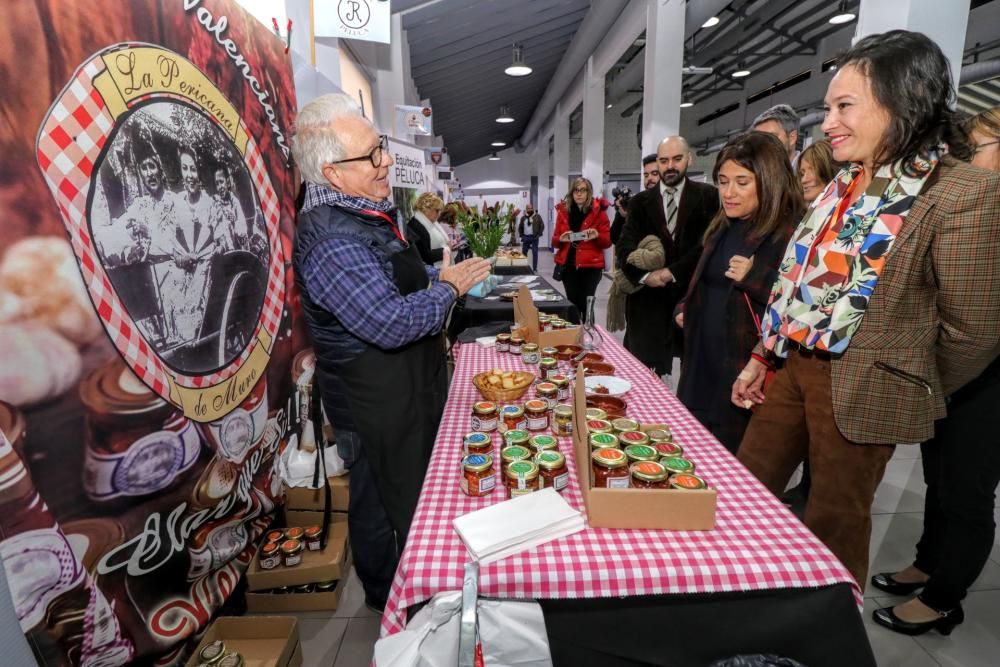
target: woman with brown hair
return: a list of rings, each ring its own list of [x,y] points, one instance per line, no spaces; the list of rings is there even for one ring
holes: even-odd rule
[[[577,307],[582,318],[585,314],[587,297],[594,295],[601,278],[605,264],[603,251],[611,245],[609,220],[606,211],[610,205],[607,199],[593,196],[592,182],[580,176],[574,180],[568,194],[556,207],[557,215],[552,238],[552,246],[556,249],[555,262],[563,283],[567,299]]]
[[[713,172],[723,205],[709,225],[703,240],[704,249],[676,318],[684,333],[684,351],[677,397],[732,453],[737,451],[751,413],[731,404],[729,390],[759,338],[759,323],[789,237],[806,207],[783,146],[774,136],[761,132],[750,132],[731,139],[719,153]]]
[[[996,359],[983,373],[950,396],[947,417],[936,424],[934,438],[921,444],[921,458],[926,488],[923,534],[916,546],[916,557],[912,564],[898,572],[877,574],[870,579],[873,586],[892,595],[907,595],[923,589],[916,597],[896,606],[875,610],[874,621],[894,631],[911,635],[921,634],[935,627],[945,634],[963,619],[961,602],[989,559],[995,536],[994,506],[996,489],[1000,480],[1000,448],[996,445],[1000,428],[1000,359]],[[1000,173],[1000,106],[971,118],[967,124],[974,147],[972,165]],[[994,244],[993,252],[1000,252]]]
[[[958,162],[971,156],[972,149],[951,108],[954,96],[948,61],[934,41],[919,33],[900,30],[865,37],[845,52],[828,87],[823,131],[831,138],[834,158],[852,163],[823,191],[791,238],[762,321],[762,340],[731,390],[736,405],[758,406],[740,446],[739,460],[775,494],[781,493],[795,468],[808,458],[813,480],[803,520],[862,584],[867,580],[872,500],[897,443],[920,442],[933,437],[935,421],[946,415],[946,398],[982,373],[1000,349],[1000,176]],[[940,609],[941,630],[960,622],[955,609]],[[763,386],[768,365],[779,365],[765,398]]]
[[[846,164],[836,161],[833,156],[832,146],[828,138],[812,143],[801,152],[797,159],[797,171],[806,205],[811,205]]]

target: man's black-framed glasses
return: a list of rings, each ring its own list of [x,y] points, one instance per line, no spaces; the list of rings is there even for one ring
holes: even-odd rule
[[[338,164],[357,161],[368,160],[375,169],[382,165],[383,152],[387,150],[387,134],[379,135],[379,142],[367,155],[339,160],[333,162],[330,164]]]

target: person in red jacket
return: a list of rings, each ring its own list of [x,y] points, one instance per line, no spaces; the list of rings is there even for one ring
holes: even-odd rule
[[[570,191],[556,207],[557,215],[552,238],[552,245],[555,249],[556,274],[561,275],[567,299],[577,307],[582,316],[585,312],[587,297],[593,296],[600,281],[605,264],[603,250],[611,246],[610,224],[606,211],[610,205],[607,199],[593,196],[593,186],[587,178],[579,177],[573,181]]]

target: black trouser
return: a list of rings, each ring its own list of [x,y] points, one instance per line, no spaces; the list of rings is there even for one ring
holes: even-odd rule
[[[928,605],[938,610],[950,610],[958,605],[981,572],[991,552],[995,533],[994,509],[995,495],[1000,475],[1000,372],[987,372],[953,395],[948,406],[948,416],[937,423],[935,438],[921,444],[924,477],[927,485],[923,534],[917,545],[916,567],[931,576],[920,598]]]
[[[576,306],[580,314],[581,322],[585,321],[587,297],[595,295],[597,287],[602,277],[602,269],[567,267],[563,269],[562,278],[567,300]]]
[[[521,236],[522,246],[522,253],[527,257],[530,248],[532,255],[531,266],[532,264],[532,269],[537,271],[538,259],[538,250],[539,242],[538,237],[532,234],[525,234]]]
[[[348,526],[355,567],[366,594],[367,601],[375,607],[384,607],[388,598],[393,577],[396,570],[405,536],[398,539],[382,501],[370,463],[358,436],[352,433],[337,432],[337,451],[344,460],[349,473],[349,495]]]

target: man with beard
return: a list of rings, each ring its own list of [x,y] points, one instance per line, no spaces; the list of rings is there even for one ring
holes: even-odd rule
[[[544,222],[539,214],[536,213],[532,204],[528,203],[518,225],[517,231],[522,241],[522,253],[527,257],[529,249],[532,251],[532,269],[537,271],[538,257],[538,241],[544,230]]]
[[[655,153],[644,156],[642,160],[643,170],[643,189],[648,190],[657,186],[660,182],[659,166],[657,160],[657,155]],[[610,229],[611,239],[613,244],[617,244],[620,238],[628,213],[627,207],[630,200],[620,196],[615,201],[615,207],[616,213]]]
[[[720,208],[716,187],[691,181],[686,175],[692,159],[690,148],[684,137],[672,136],[661,141],[656,152],[660,179],[658,187],[645,190],[632,198],[620,240],[616,248],[617,265],[631,283],[642,288],[627,297],[625,347],[643,363],[667,380],[669,385],[676,381],[671,375],[673,357],[679,357],[682,344],[681,332],[674,326],[672,314],[677,303],[683,296],[702,250],[702,238],[709,222]],[[649,272],[628,264],[627,258],[649,234],[658,237],[664,246],[665,268]]]

